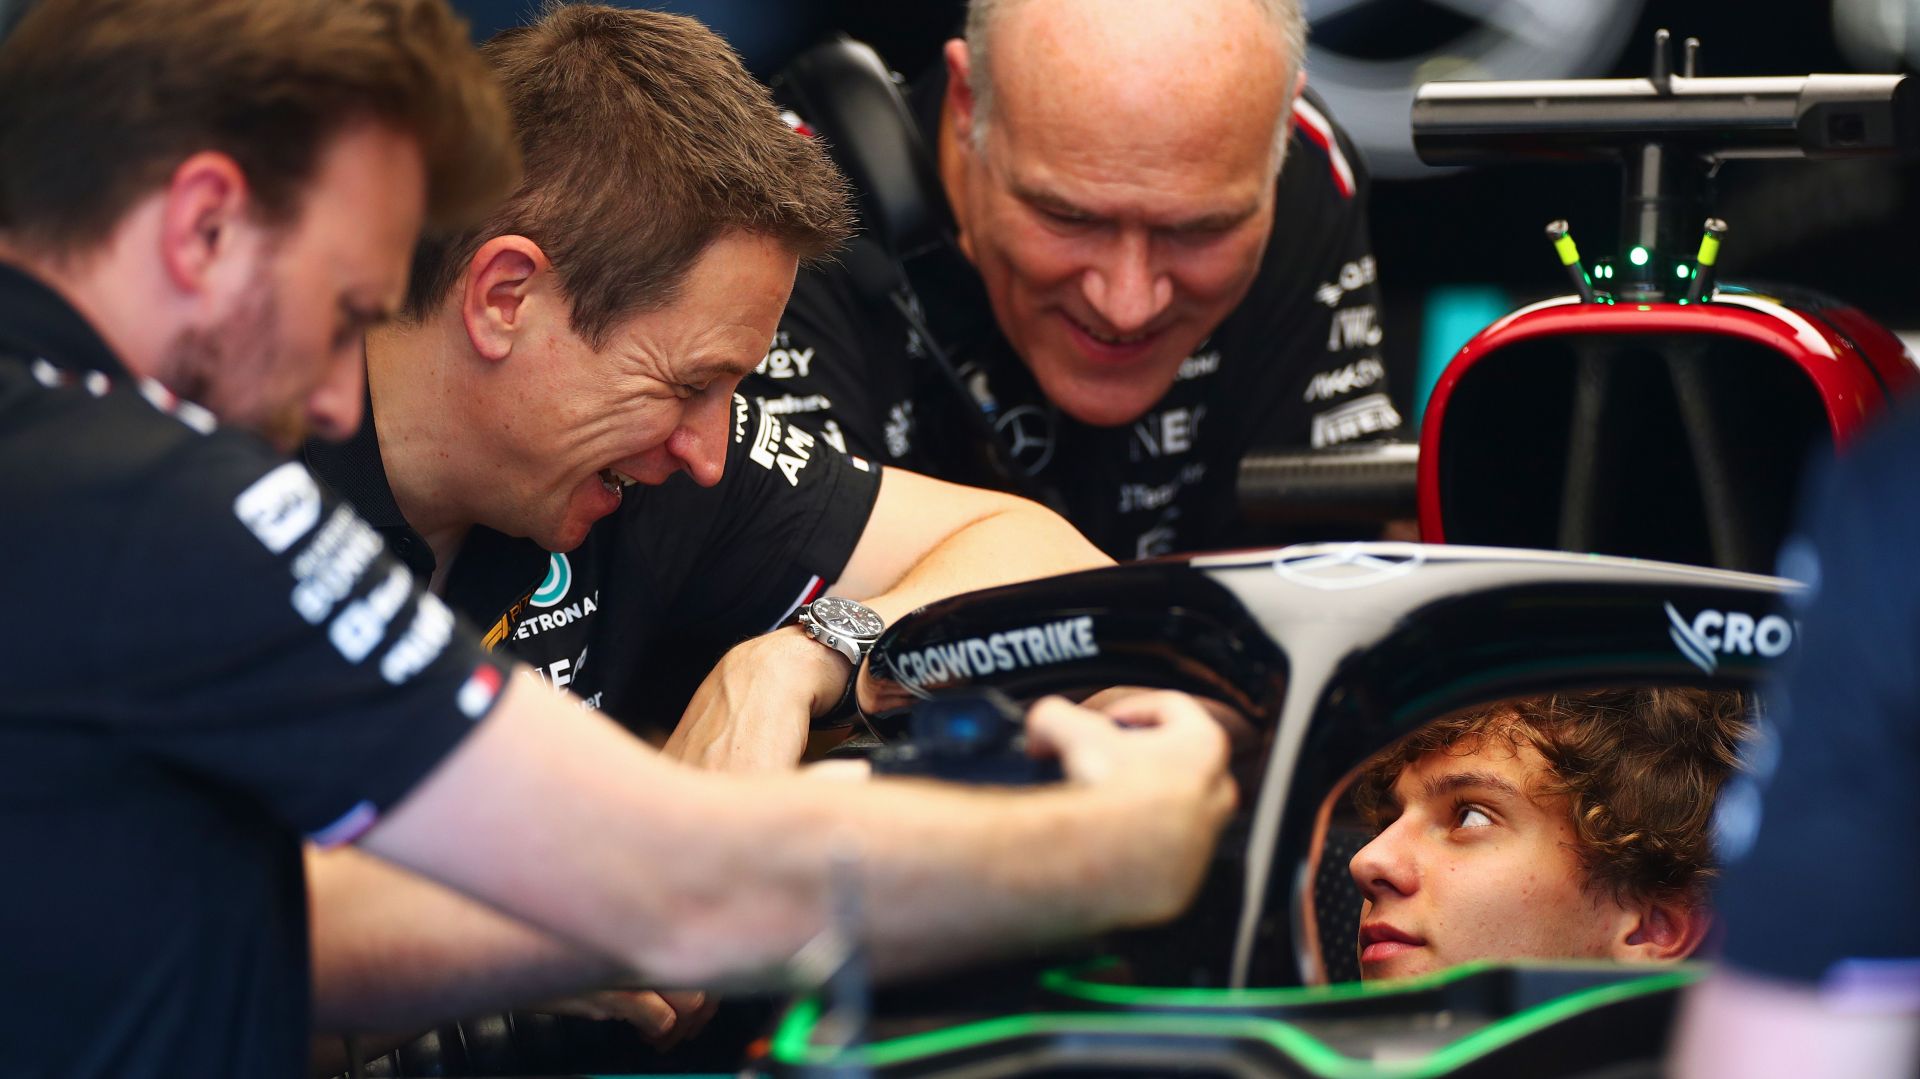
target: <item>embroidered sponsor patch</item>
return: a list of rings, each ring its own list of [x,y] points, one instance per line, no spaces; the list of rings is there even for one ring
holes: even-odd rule
[[[1313,448],[1321,448],[1391,431],[1399,427],[1403,420],[1384,393],[1377,393],[1364,396],[1315,415],[1311,420],[1310,441]]]
[[[312,530],[319,520],[322,502],[318,486],[303,465],[289,461],[275,468],[256,480],[236,497],[232,508],[239,520],[273,554],[282,554]]]
[[[462,714],[476,721],[485,714],[499,695],[503,682],[500,672],[491,665],[483,664],[475,669],[456,694],[456,705]]]
[[[781,472],[792,486],[798,486],[800,474],[810,462],[816,438],[803,428],[784,424],[770,413],[762,411],[760,424],[749,452],[749,459],[764,468]]]
[[[1303,395],[1303,400],[1309,403],[1344,396],[1356,390],[1373,386],[1385,377],[1384,367],[1378,359],[1366,358],[1333,370],[1316,373],[1311,379]]]

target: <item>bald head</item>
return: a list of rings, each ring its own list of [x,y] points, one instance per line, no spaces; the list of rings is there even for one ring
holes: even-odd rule
[[[973,108],[971,135],[976,147],[984,149],[987,129],[1000,110],[1044,113],[1046,122],[1087,129],[1105,128],[1133,132],[1140,142],[1159,142],[1153,136],[1185,134],[1201,147],[1211,138],[1241,136],[1250,124],[1271,133],[1274,169],[1284,153],[1292,92],[1305,48],[1305,21],[1295,0],[970,0],[966,26]]]
[[[940,164],[961,250],[977,267],[1002,333],[1050,401],[1079,422],[1110,427],[1135,422],[1167,394],[1185,360],[1247,294],[1275,228],[1275,192],[1299,65],[1297,0],[972,0],[967,42],[949,42],[945,54],[949,78],[942,114]]]

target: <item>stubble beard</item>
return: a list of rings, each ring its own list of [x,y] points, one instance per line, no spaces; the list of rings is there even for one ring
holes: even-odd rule
[[[277,287],[264,280],[255,280],[241,296],[231,314],[215,325],[182,330],[167,347],[163,370],[168,371],[170,390],[211,410],[225,425],[248,429],[284,451],[297,447],[308,433],[300,400],[274,400],[285,381],[277,343],[280,305]]]

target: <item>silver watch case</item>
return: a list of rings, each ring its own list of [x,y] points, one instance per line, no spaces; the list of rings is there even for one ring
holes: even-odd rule
[[[843,655],[854,667],[858,667],[885,629],[884,620],[874,611],[860,603],[836,597],[823,597],[801,607],[798,612],[797,621],[811,638]]]

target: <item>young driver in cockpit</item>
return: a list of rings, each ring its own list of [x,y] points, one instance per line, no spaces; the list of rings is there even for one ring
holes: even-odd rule
[[[1378,834],[1349,864],[1364,901],[1357,946],[1365,979],[1420,975],[1476,959],[1586,958],[1656,963],[1684,959],[1700,945],[1710,919],[1705,890],[1714,870],[1709,835],[1717,792],[1735,766],[1740,742],[1748,730],[1745,703],[1737,692],[1665,688],[1572,693],[1504,701],[1443,717],[1368,761],[1354,787],[1354,804]]]

